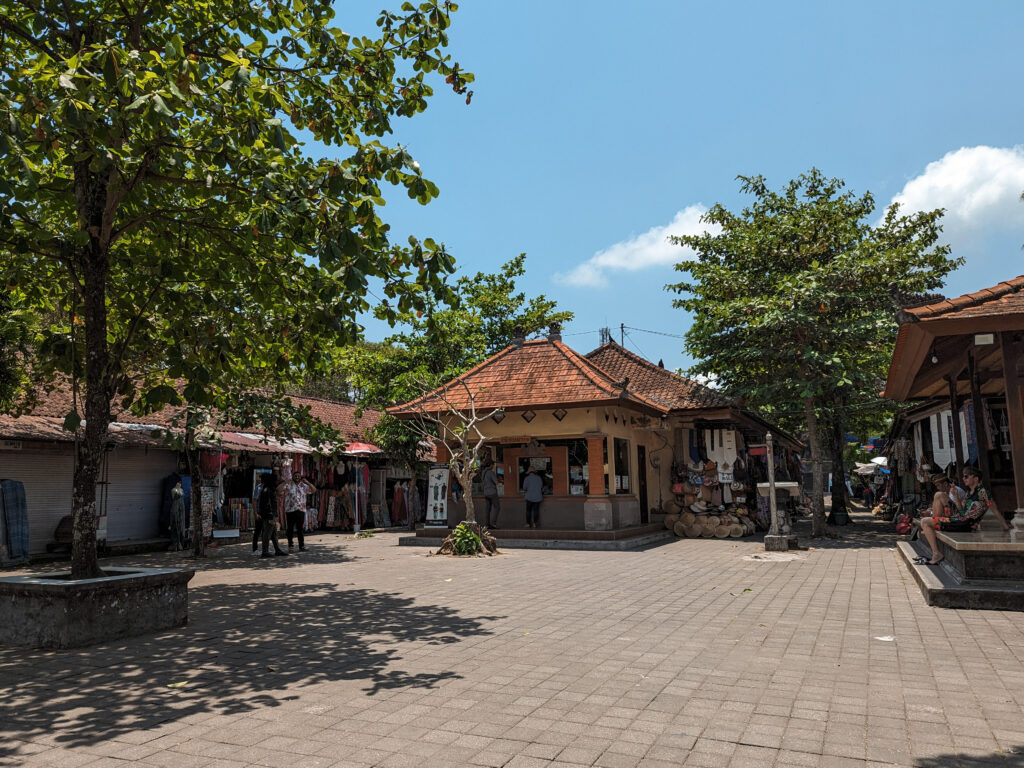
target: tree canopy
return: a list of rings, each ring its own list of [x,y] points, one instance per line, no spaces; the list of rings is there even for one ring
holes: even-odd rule
[[[75,480],[75,574],[95,571],[92,520],[95,481],[113,400],[145,412],[177,399],[181,381],[185,400],[198,405],[222,405],[225,397],[253,385],[279,387],[327,364],[331,349],[358,338],[357,313],[370,309],[365,294],[373,279],[392,303],[381,311],[389,320],[426,307],[427,296],[443,297],[453,261],[442,245],[428,239],[396,245],[377,212],[383,184],[399,186],[423,204],[439,193],[404,147],[383,142],[395,119],[426,110],[433,77],[468,99],[471,77],[445,54],[453,2],[424,2],[380,15],[376,37],[354,36],[335,26],[331,2],[292,0],[214,6],[204,2],[42,3],[0,0],[0,279],[13,289],[15,302],[54,317],[33,339],[33,375],[60,372],[85,379],[85,414],[69,414],[69,429],[86,416]]]
[[[672,239],[695,250],[695,258],[675,265],[688,279],[666,287],[681,295],[673,304],[692,313],[694,321],[686,336],[687,351],[697,360],[692,373],[713,376],[726,391],[744,398],[753,407],[784,414],[803,411],[818,479],[815,495],[817,533],[822,529],[821,507],[819,410],[839,419],[836,397],[847,407],[871,407],[880,403],[878,384],[890,359],[897,325],[889,287],[894,284],[903,293],[920,293],[937,287],[960,262],[950,257],[949,246],[939,245],[941,210],[903,214],[893,204],[877,224],[870,221],[876,205],[870,192],[859,196],[844,190],[844,182],[812,169],[775,192],[762,176],[740,177],[742,191],[754,198],[752,204],[736,213],[716,204],[703,218],[711,231]]]

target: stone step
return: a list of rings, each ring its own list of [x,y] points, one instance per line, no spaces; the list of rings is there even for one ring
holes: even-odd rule
[[[970,579],[962,578],[947,559],[937,566],[921,565],[914,563],[914,557],[925,557],[929,555],[929,547],[923,542],[898,541],[896,546],[897,556],[901,558],[918,584],[927,603],[936,607],[1007,610],[1024,610],[1024,581],[997,579]]]

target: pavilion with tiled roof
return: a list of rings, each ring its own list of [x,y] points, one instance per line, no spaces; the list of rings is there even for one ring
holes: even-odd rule
[[[989,430],[985,413],[992,413],[997,431],[1005,413],[1009,452],[998,445],[992,450],[972,450],[987,487],[994,492],[1002,510],[1024,510],[1024,408],[1021,378],[1024,361],[1024,276],[1019,276],[994,286],[958,297],[904,308],[884,392],[889,399],[918,402],[915,413],[928,414],[928,404],[959,414],[968,403],[975,422],[960,429],[951,429],[956,467],[964,467],[968,457],[962,434],[986,434]],[[1018,513],[1015,524],[1024,534],[1024,512]]]
[[[651,511],[660,512],[672,497],[672,466],[687,463],[690,449],[706,430],[741,433],[756,443],[769,429],[779,435],[782,446],[795,449],[800,443],[742,408],[739,403],[720,392],[663,369],[611,342],[584,356],[564,344],[556,327],[547,337],[528,341],[521,338],[460,376],[411,401],[388,409],[388,413],[403,419],[431,418],[446,422],[449,412],[474,412],[485,420],[478,426],[488,439],[486,448],[496,463],[504,493],[501,527],[520,528],[523,524],[522,480],[529,465],[540,469],[547,483],[543,514],[546,527],[571,530],[615,530],[649,523]],[[449,524],[457,517],[449,503]]]
[[[915,302],[912,296],[897,316],[900,324],[884,392],[885,397],[914,404],[898,414],[890,434],[890,447],[897,460],[891,476],[893,486],[915,466],[931,462],[960,483],[964,468],[972,466],[982,474],[982,483],[1004,518],[1011,519],[1011,531],[1005,532],[993,512],[984,515],[979,529],[969,532],[937,531],[938,550],[946,561],[936,569],[915,563],[913,556],[933,553],[910,542],[898,542],[897,549],[930,604],[956,608],[990,608],[1024,610],[1024,340],[1024,274],[985,289],[950,299],[931,297]]]

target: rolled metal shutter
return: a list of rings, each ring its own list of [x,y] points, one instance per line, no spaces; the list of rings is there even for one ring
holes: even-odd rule
[[[47,544],[53,541],[54,532],[61,518],[71,513],[74,459],[72,444],[55,444],[53,448],[26,448],[21,450],[0,452],[0,479],[20,480],[24,485],[30,533],[29,548],[30,555],[44,553]]]
[[[163,478],[177,469],[177,453],[167,450],[118,447],[108,453],[106,473],[107,489],[106,505],[107,519],[107,541],[112,542],[125,540],[154,538],[161,535],[158,524]]]

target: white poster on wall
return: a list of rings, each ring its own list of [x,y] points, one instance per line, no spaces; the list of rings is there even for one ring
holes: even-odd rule
[[[447,465],[431,467],[428,472],[428,493],[425,526],[447,527],[447,507],[449,472]]]

